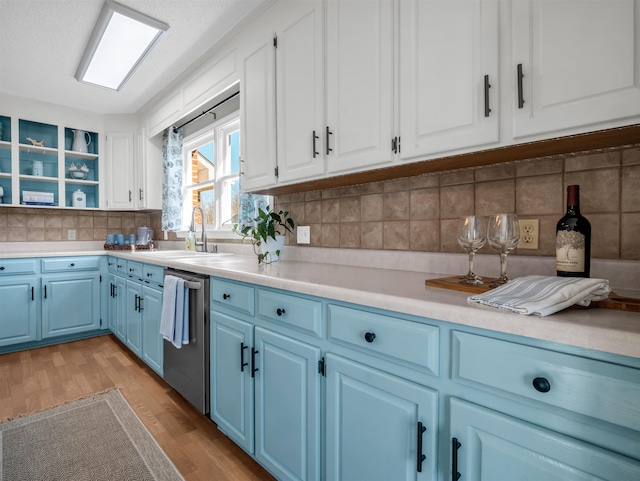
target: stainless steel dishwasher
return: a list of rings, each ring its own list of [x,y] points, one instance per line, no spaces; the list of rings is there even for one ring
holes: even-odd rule
[[[188,289],[189,295],[189,344],[185,344],[179,349],[175,347],[168,341],[164,339],[164,378],[172,387],[201,412],[205,414],[209,414],[209,338],[210,327],[209,290],[209,278],[210,277],[174,269],[165,269],[163,274],[179,277],[185,280],[185,285]]]

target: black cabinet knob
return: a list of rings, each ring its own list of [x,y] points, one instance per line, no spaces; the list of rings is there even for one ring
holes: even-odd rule
[[[366,332],[368,333],[365,333],[364,337],[366,341],[366,342],[371,343],[375,340],[376,336],[375,333],[371,332]]]
[[[70,266],[73,267],[75,266],[75,263],[71,263]]]
[[[285,314],[285,309],[283,308],[278,308],[276,311],[276,312],[278,316],[283,316],[281,315]]]
[[[4,266],[0,266],[0,270],[5,270],[5,267]]]
[[[536,377],[533,381],[532,383],[534,388],[539,392],[544,393],[549,392],[551,388],[551,386],[549,382],[546,378],[540,377]]]
[[[224,293],[223,295],[223,299],[225,300],[230,298],[231,296],[228,294]]]

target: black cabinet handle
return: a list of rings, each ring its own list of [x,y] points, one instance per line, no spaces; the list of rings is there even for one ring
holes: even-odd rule
[[[259,352],[259,351],[252,347],[251,350],[251,356],[252,368],[251,377],[253,378],[255,377],[255,373],[260,369],[256,367],[256,361],[255,357]]]
[[[518,100],[518,109],[522,109],[524,105],[523,88],[523,77],[524,77],[523,73],[522,64],[518,64],[517,67],[517,78]]]
[[[491,86],[489,82],[489,75],[485,75],[484,78],[484,96],[485,110],[484,115],[485,117],[489,117],[491,111],[490,106],[489,90]]]
[[[316,149],[316,140],[320,139],[319,138],[316,134],[316,133],[315,129],[312,133],[312,145],[313,143],[312,150],[313,158],[320,154],[318,153]]]
[[[31,298],[33,302],[34,299],[34,288],[32,285],[31,290]]]
[[[330,148],[330,144],[329,137],[330,135],[334,135],[333,134],[330,130],[328,125],[326,128],[326,155],[329,155],[330,151],[331,153],[333,149]]]
[[[423,434],[426,430],[426,427],[420,422],[418,422],[417,437],[417,472],[422,472],[422,464],[426,457],[423,453]]]
[[[44,289],[44,297],[46,300],[47,296],[47,287],[45,284]]]
[[[551,388],[550,382],[545,378],[541,377],[537,377],[535,378],[534,378],[532,383],[534,388],[539,392],[544,393],[549,392]]]
[[[230,294],[228,294],[224,293],[223,295],[223,299],[225,300],[230,298],[231,297]]]
[[[244,350],[248,348],[249,347],[242,342],[241,343],[240,349],[241,365],[241,372],[244,372],[244,367],[249,365],[248,364],[248,363],[244,361]]]
[[[278,316],[282,316],[286,312],[284,308],[277,308],[276,312]]]
[[[150,273],[145,274],[148,276],[146,277],[152,277],[152,275],[154,274]]]
[[[142,304],[143,298],[140,296],[139,295],[138,302],[138,312],[141,312],[143,310],[143,306]]]
[[[134,303],[134,310],[138,311],[138,301],[139,297],[136,293]]]
[[[454,437],[452,440],[452,481],[456,481],[462,476],[458,471],[458,450],[461,446],[461,443]]]
[[[70,266],[73,267],[75,266],[75,263],[71,263]]]
[[[366,341],[366,342],[371,343],[375,340],[376,336],[375,333],[371,332],[366,332],[368,333],[365,333],[364,337]]]
[[[0,271],[3,270],[5,270],[5,267],[4,266],[0,266]]]

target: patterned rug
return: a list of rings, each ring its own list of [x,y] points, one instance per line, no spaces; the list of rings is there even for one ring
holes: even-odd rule
[[[22,417],[0,424],[0,481],[79,481],[83,480],[100,481],[129,480],[144,481],[185,481],[150,434],[118,390],[112,390],[107,392]]]

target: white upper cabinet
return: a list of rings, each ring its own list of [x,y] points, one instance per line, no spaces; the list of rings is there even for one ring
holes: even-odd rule
[[[325,123],[324,117],[324,10],[322,1],[305,1],[303,2],[286,2],[287,9],[282,20],[282,27],[277,31],[276,70],[277,131],[278,182],[285,183],[317,177],[325,172],[323,145]]]
[[[135,181],[136,169],[134,161],[134,136],[133,132],[111,132],[106,134],[107,146],[107,170],[108,180],[107,207],[110,209],[131,209],[135,207]]]
[[[425,156],[460,149],[496,143],[499,139],[498,77],[499,69],[499,21],[497,0],[402,0],[400,4],[400,155],[402,159],[422,160]]]
[[[640,2],[636,0],[594,0],[590,1],[570,0],[518,0],[511,3],[513,48],[512,52],[514,93],[513,136],[517,138],[533,134],[548,133],[606,123],[603,127],[634,123],[631,118],[640,116]],[[579,129],[583,131],[596,130],[592,127]]]
[[[393,94],[394,67],[393,62],[394,0],[327,0],[326,72],[327,76],[327,95],[326,99],[327,123],[322,151],[326,156],[327,172],[334,173],[365,169],[388,163],[393,160],[391,145],[394,121]]]
[[[247,191],[276,184],[276,123],[275,100],[275,51],[272,39],[265,36],[260,44],[248,52],[242,60],[241,99],[241,125],[242,189]]]

